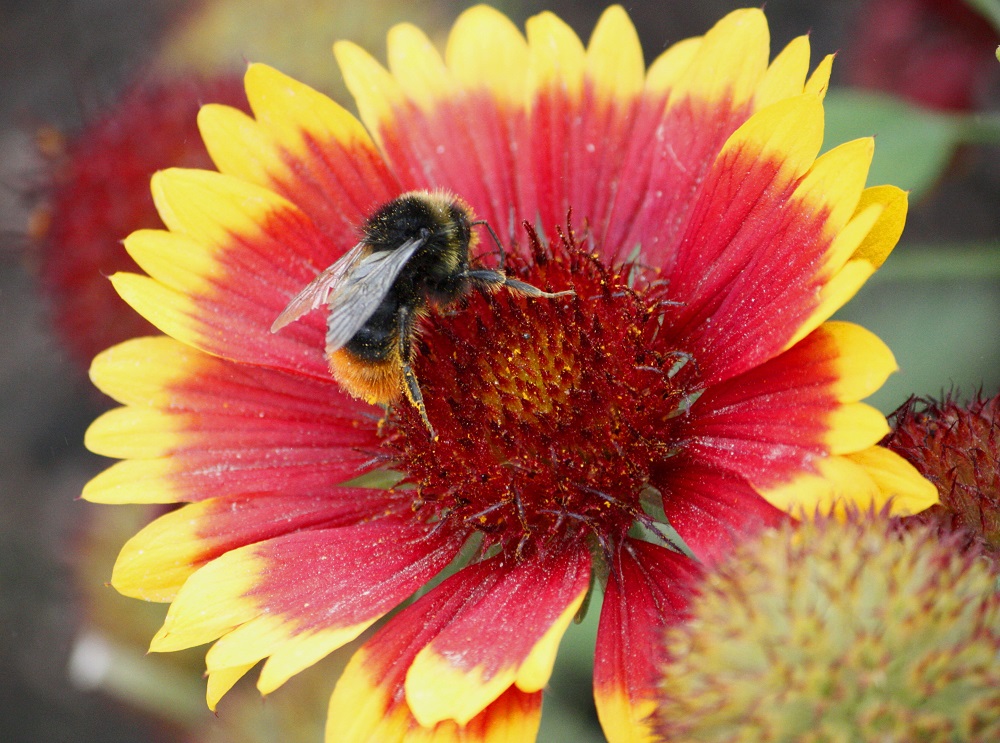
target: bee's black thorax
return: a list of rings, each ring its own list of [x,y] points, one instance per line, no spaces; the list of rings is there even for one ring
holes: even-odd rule
[[[365,361],[384,361],[391,355],[399,342],[399,334],[407,331],[398,325],[401,309],[406,308],[412,316],[421,314],[429,301],[445,306],[456,300],[469,289],[469,281],[465,274],[469,267],[470,245],[473,241],[470,213],[466,207],[455,199],[425,192],[411,192],[383,205],[364,223],[362,241],[375,252],[396,250],[413,239],[423,239],[423,244],[406,263],[375,312],[345,346],[345,350]]]

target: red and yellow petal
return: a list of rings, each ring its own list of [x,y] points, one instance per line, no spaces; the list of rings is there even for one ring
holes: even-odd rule
[[[287,679],[358,636],[366,628],[435,575],[457,554],[461,541],[413,520],[408,512],[403,516],[387,516],[340,528],[313,528],[287,534],[229,551],[196,571],[182,586],[150,648],[157,652],[177,650],[217,640],[206,657],[209,674],[220,673],[227,678],[267,657],[257,686],[264,694],[274,690]]]
[[[503,15],[482,5],[467,10],[456,23],[443,60],[423,32],[405,24],[390,31],[387,70],[359,48],[341,42],[335,51],[363,119],[406,188],[441,186],[459,193],[506,239],[517,238],[519,219],[527,219],[546,231],[565,223],[570,208],[607,255],[623,257],[637,245],[648,250],[653,263],[682,236],[691,198],[727,138],[756,110],[806,92],[815,98],[824,93],[830,65],[826,59],[808,79],[809,45],[804,37],[795,41],[768,66],[768,25],[759,9],[733,12],[700,39],[682,42],[657,61],[646,76],[637,35],[625,12],[617,5],[604,12],[586,48],[568,27],[549,13],[528,20],[526,40]]]
[[[663,276],[669,288],[666,297],[679,305],[671,310],[671,323],[681,348],[697,357],[708,382],[715,383],[759,364],[779,352],[815,305],[816,286],[815,263],[828,247],[821,222],[810,206],[792,199],[798,180],[810,170],[822,140],[822,105],[815,96],[804,95],[777,103],[752,116],[729,140],[705,180],[679,247],[667,262]]]
[[[331,699],[327,718],[325,739],[327,743],[463,743],[511,743],[535,740],[541,721],[542,692],[526,693],[512,686],[465,725],[460,725],[453,720],[446,720],[429,727],[420,725],[410,711],[403,696],[393,693],[396,688],[385,681],[392,673],[385,668],[373,668],[380,665],[375,649],[366,647],[355,653],[341,677]]]
[[[166,503],[202,500],[214,496],[234,496],[278,492],[295,497],[315,495],[357,475],[379,443],[374,428],[357,425],[369,408],[347,397],[330,378],[319,379],[235,363],[208,355],[167,337],[138,338],[113,347],[95,358],[91,373],[95,386],[128,406],[110,411],[94,421],[84,442],[95,453],[125,458],[87,483],[83,495],[90,501],[110,503]]]
[[[818,460],[812,469],[794,475],[785,483],[759,491],[768,501],[784,511],[800,518],[829,513],[842,515],[849,509],[866,508],[880,509],[888,503],[892,515],[909,515],[923,511],[939,501],[937,489],[906,461],[881,447],[871,447],[860,452]]]
[[[334,48],[348,87],[355,98],[362,118],[405,189],[444,188],[463,195],[478,217],[486,219],[501,236],[513,235],[511,216],[525,211],[517,200],[515,181],[518,169],[517,138],[524,135],[523,90],[526,83],[527,47],[523,37],[503,15],[483,5],[465,11],[456,23],[444,61],[422,31],[406,24],[393,28],[388,36],[388,71],[356,46],[341,41]],[[486,66],[491,69],[484,78],[471,73]],[[483,57],[482,44],[488,45],[494,57]],[[469,39],[470,29],[479,35]]]
[[[485,89],[504,106],[521,106],[524,102],[529,67],[526,40],[515,25],[503,14],[489,6],[479,5],[464,12],[458,17],[449,34],[445,54],[446,65],[458,85],[467,90]],[[399,76],[399,66],[393,65],[393,71]]]
[[[557,225],[565,225],[571,208],[575,224],[588,224],[598,244],[602,244],[610,222],[614,217],[617,191],[629,172],[622,168],[622,161],[632,137],[633,124],[643,91],[644,73],[641,48],[634,27],[621,6],[612,6],[602,15],[581,58],[577,59],[574,45],[566,42],[557,23],[543,21],[532,26],[530,43],[535,50],[560,44],[568,54],[564,64],[578,67],[571,74],[571,85],[564,87],[551,70],[553,55],[538,51],[532,56],[543,67],[532,75],[535,85],[529,102],[529,142],[533,171],[530,175],[531,184],[523,183],[524,200],[532,205],[526,216],[549,235]]]
[[[896,496],[895,508],[921,510],[934,502],[933,488],[904,464],[884,462],[875,444],[888,432],[888,425],[880,412],[858,401],[878,389],[896,366],[890,350],[872,333],[851,323],[827,322],[785,353],[743,374],[708,388],[693,406],[683,436],[690,441],[687,452],[699,466],[733,473],[781,510],[797,515],[829,510],[835,506],[880,507],[893,492]],[[673,523],[693,507],[669,494],[664,499],[668,517],[685,539],[684,524]],[[677,472],[671,473],[671,486],[676,488]],[[684,459],[675,466],[682,469]]]
[[[590,555],[583,547],[514,561],[499,556],[462,569],[391,620],[361,651],[361,661],[353,662],[338,685],[331,702],[331,720],[353,715],[354,701],[372,694],[377,703],[365,725],[376,725],[382,717],[408,726],[410,716],[421,726],[430,728],[450,720],[461,726],[469,724],[512,688],[530,696],[540,691],[550,678],[558,643],[589,590]]]
[[[671,88],[672,106],[687,98],[737,109],[752,99],[768,67],[770,39],[767,21],[760,9],[742,9],[730,13],[718,22],[703,38],[695,56],[683,76],[679,76]]]
[[[388,71],[351,44],[337,45],[337,56],[364,119],[406,188],[444,187],[461,194],[506,240],[516,236],[520,219],[536,222],[547,228],[564,222],[569,205],[594,222],[609,212],[608,202],[596,203],[615,190],[595,187],[605,181],[594,168],[606,170],[609,178],[618,179],[616,153],[606,151],[611,142],[627,142],[631,110],[643,87],[644,73],[641,51],[633,25],[620,7],[611,8],[602,16],[586,50],[569,28],[547,13],[529,22],[529,41],[501,14],[485,6],[475,6],[460,16],[451,35],[443,61],[424,34],[405,24],[389,32]],[[571,118],[582,126],[566,127]]]
[[[593,88],[593,95],[599,99],[619,101],[627,105],[642,92],[645,78],[645,65],[637,31],[622,6],[614,5],[604,11],[594,29],[587,46],[585,61],[585,78]]]
[[[736,472],[762,490],[801,470],[811,468],[817,459],[860,450],[876,444],[889,430],[883,415],[857,401],[877,390],[896,366],[891,352],[877,337],[859,326],[843,322],[827,323],[787,352],[739,376],[708,388],[695,405],[685,434],[692,438],[691,452],[706,463]]]
[[[570,26],[552,12],[544,12],[528,19],[526,23],[526,34],[530,59],[526,95],[529,106],[542,91],[560,88],[564,90],[570,101],[578,101],[582,92],[586,51],[582,42]]]
[[[322,313],[315,313],[281,334],[271,335],[269,327],[293,295],[350,246],[332,244],[298,208],[271,191],[230,176],[208,171],[172,169],[155,174],[152,184],[154,199],[169,232],[142,229],[126,238],[126,249],[149,276],[121,273],[111,277],[117,291],[137,311],[170,336],[209,353],[240,362],[263,365],[324,379],[330,377],[322,353],[324,329]]]
[[[819,302],[789,341],[789,347],[811,332],[847,302],[882,264],[895,246],[902,232],[908,207],[906,192],[894,186],[874,186],[866,189],[862,192],[853,217],[835,238],[826,256],[826,271],[829,277],[819,290]]]
[[[655,707],[663,657],[657,650],[663,646],[662,635],[667,625],[681,618],[687,606],[686,589],[677,587],[687,585],[699,575],[697,563],[689,558],[657,545],[630,539],[619,550],[610,569],[598,629],[594,673],[594,691],[599,719],[609,743],[646,743],[655,740],[648,718]]]
[[[541,691],[551,674],[558,645],[589,589],[590,557],[588,552],[580,548],[558,555],[547,554],[512,565],[498,558],[468,567],[434,591],[449,594],[436,610],[448,616],[448,620],[415,656],[406,674],[405,687],[407,701],[416,719],[426,726],[451,718],[463,725],[512,685],[525,692]],[[470,648],[470,638],[477,639]]]
[[[727,529],[736,534],[741,517],[735,504],[741,499],[750,509],[755,499],[737,494],[743,482],[780,510],[799,517],[849,508],[881,508],[888,502],[895,514],[918,513],[938,501],[936,489],[904,460],[876,445],[889,428],[880,412],[857,401],[877,390],[896,367],[891,351],[874,335],[853,323],[827,322],[787,352],[753,370],[707,390],[694,405],[687,432],[698,475],[685,485],[684,461],[678,461],[675,471],[663,476],[664,508],[670,521],[699,557],[714,556],[720,544],[725,545]],[[723,534],[714,524],[728,512],[733,517],[723,522]],[[722,507],[729,499],[735,502],[729,511]]]
[[[359,488],[333,488],[321,495],[309,495],[289,493],[214,497],[188,505],[158,517],[125,543],[114,567],[111,584],[122,594],[150,601],[172,601],[183,584],[197,569],[229,551],[296,531],[354,525],[381,514],[392,507],[392,499],[383,492]]]
[[[851,141],[815,158],[822,138],[822,108],[816,95],[787,98],[755,114],[729,140],[708,176],[675,260],[668,268],[669,298],[680,302],[674,320],[679,344],[699,358],[711,358],[713,368],[704,369],[710,381],[720,381],[760,363],[798,342],[848,300],[892,249],[905,217],[905,195],[893,188],[863,189],[873,150],[872,140]]]
[[[667,50],[651,65],[622,170],[624,177],[615,199],[614,217],[604,241],[607,255],[626,257],[638,246],[645,264],[654,266],[669,265],[692,219],[697,198],[727,141],[753,113],[802,94],[819,97],[824,93],[832,59],[824,59],[808,79],[809,45],[804,37],[795,40],[767,66],[769,40],[766,22],[760,10],[750,9],[733,12],[702,37],[684,40]]]
[[[365,129],[355,117],[329,98],[265,65],[252,63],[247,70],[245,83],[253,117],[233,108],[211,104],[202,108],[197,121],[207,148],[219,171],[270,189],[293,202],[343,252],[357,241],[356,227],[376,206],[398,195],[402,191]]]

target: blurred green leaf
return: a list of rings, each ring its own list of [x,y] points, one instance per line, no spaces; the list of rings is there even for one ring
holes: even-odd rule
[[[960,243],[918,244],[906,243],[902,250],[897,250],[885,264],[869,281],[874,284],[906,282],[910,284],[917,282],[960,281],[1000,281],[1000,240]],[[1000,287],[1000,282],[993,285]]]
[[[876,150],[868,181],[869,185],[891,183],[908,190],[917,198],[933,185],[947,166],[965,131],[962,117],[931,112],[883,94],[842,89],[830,91],[826,98],[826,122],[824,150],[851,139],[876,135]]]
[[[1000,32],[1000,0],[966,0],[967,4],[977,11],[993,25],[994,29]],[[1000,49],[998,49],[998,58],[1000,58]]]

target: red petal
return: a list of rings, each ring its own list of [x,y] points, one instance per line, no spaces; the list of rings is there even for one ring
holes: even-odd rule
[[[692,409],[688,427],[683,436],[689,440],[690,452],[708,464],[733,471],[759,487],[765,487],[788,480],[794,473],[811,468],[813,462],[830,454],[827,439],[833,413],[840,407],[835,388],[842,376],[837,365],[841,349],[824,332],[815,332],[783,354],[743,374],[708,388]]]
[[[280,494],[263,496],[224,496],[193,503],[159,517],[134,536],[124,547],[115,565],[112,582],[120,592],[151,600],[171,600],[185,580],[200,566],[225,553],[240,547],[302,530],[327,529],[355,524],[385,512],[392,502],[384,491],[359,488],[332,488],[321,495]]]
[[[669,268],[677,259],[677,248],[688,227],[702,184],[727,139],[746,119],[751,112],[749,105],[734,110],[713,100],[711,106],[700,100],[686,99],[673,105],[665,113],[666,98],[647,95],[636,113],[636,122],[626,150],[621,157],[622,179],[604,244],[606,254],[624,259],[635,245],[642,246],[642,262],[653,267]]]
[[[519,176],[523,170],[521,141],[525,127],[525,114],[498,101],[486,91],[459,93],[455,101],[440,100],[432,113],[410,104],[395,111],[392,129],[384,128],[380,135],[384,153],[406,190],[442,188],[455,192],[469,203],[477,217],[486,220],[504,241],[511,239],[519,229],[519,219],[533,212],[531,203],[523,203],[519,195]]]
[[[211,497],[279,493],[297,498],[329,493],[331,487],[357,476],[379,446],[373,409],[346,396],[331,379],[319,379],[236,363],[203,354],[164,338],[136,339],[109,350],[95,362],[95,380],[110,394],[130,405],[99,419],[88,434],[88,445],[107,455],[133,458],[114,466],[91,481],[85,495],[104,502],[148,502],[143,490],[151,487],[157,494],[156,502],[198,501]],[[145,448],[133,447],[129,440],[150,441]]]
[[[555,226],[566,226],[569,209],[573,210],[573,224],[578,227],[586,224],[597,244],[611,254],[615,243],[609,244],[606,236],[611,225],[624,218],[616,206],[619,191],[636,192],[632,180],[639,175],[621,168],[630,140],[638,106],[635,102],[609,101],[595,95],[592,84],[587,80],[579,101],[572,100],[560,89],[546,89],[534,101],[529,122],[531,159],[530,169],[522,180],[532,182],[533,195],[525,182],[524,193],[534,199],[533,207],[521,214],[530,220],[537,212],[537,224],[546,234],[553,235]]]
[[[664,628],[681,617],[686,609],[689,584],[701,574],[696,563],[690,558],[650,543],[628,540],[616,556],[616,562],[610,571],[599,623],[595,656],[594,685],[599,717],[609,741],[616,743],[647,741],[651,734],[646,719],[655,706],[655,699],[660,677]]]
[[[192,428],[185,433],[185,445],[173,454],[178,479],[198,498],[219,493],[253,493],[314,494],[327,492],[330,487],[358,475],[378,446],[374,410],[346,396],[331,379],[319,380],[267,369],[215,360],[206,364],[200,374],[173,389],[172,413],[196,415]],[[358,425],[368,418],[369,425]]]
[[[831,238],[824,234],[824,215],[812,213],[813,207],[805,201],[791,199],[799,175],[786,162],[762,156],[754,144],[733,139],[707,176],[673,262],[667,265],[663,274],[668,298],[679,303],[669,314],[672,340],[677,347],[695,356],[708,383],[716,383],[762,363],[783,349],[818,303],[819,271]],[[787,119],[808,118],[812,113],[807,106],[791,107]]]
[[[529,693],[539,691],[548,680],[557,644],[588,589],[590,557],[588,551],[576,548],[519,562],[504,562],[500,556],[466,567],[392,619],[365,647],[365,684],[388,689],[394,703],[403,704],[403,697],[417,719],[428,727],[450,718],[464,725],[513,686]]]
[[[652,482],[663,493],[663,508],[668,520],[698,559],[707,564],[712,564],[727,554],[738,540],[764,527],[777,525],[789,516],[766,501],[742,478],[731,472],[698,464],[674,462],[674,469],[657,473]]]
[[[260,544],[254,554],[268,565],[253,593],[269,613],[281,613],[296,625],[296,631],[329,626],[335,617],[338,625],[352,624],[384,613],[395,606],[445,566],[457,553],[460,542],[441,529],[430,527],[415,520],[409,512],[340,528],[302,531],[285,535]]]

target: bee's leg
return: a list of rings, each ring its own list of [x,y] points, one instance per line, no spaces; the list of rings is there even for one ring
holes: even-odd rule
[[[510,290],[534,298],[553,298],[575,294],[575,290],[568,290],[557,292],[546,292],[524,282],[507,277],[503,272],[486,269],[471,269],[460,274],[476,283],[491,289],[505,287]]]
[[[436,433],[427,416],[426,408],[418,382],[410,364],[412,349],[412,338],[414,315],[406,306],[400,306],[399,314],[398,351],[406,385],[406,392],[411,402],[417,409],[432,439],[436,439]]]
[[[498,260],[501,272],[505,267],[505,252],[499,238],[491,225],[485,220],[476,220],[478,221],[472,222],[470,226],[483,225],[489,232],[497,248]]]
[[[385,428],[389,421],[390,413],[390,406],[388,403],[380,406],[383,408],[383,414],[380,418],[377,425],[377,435],[381,437]]]

